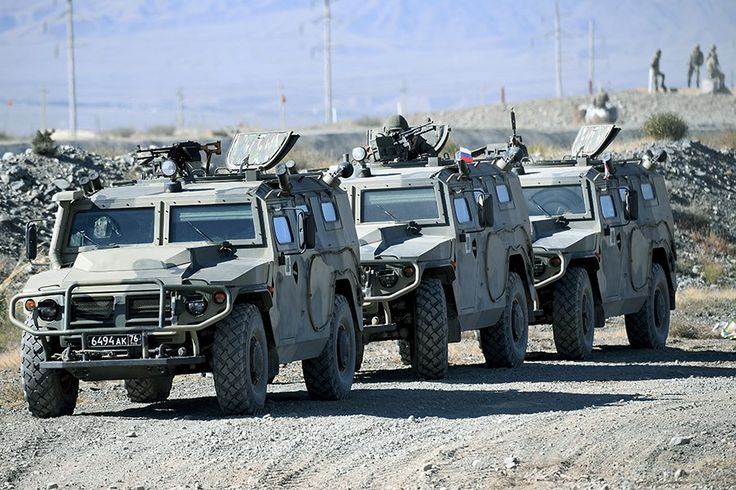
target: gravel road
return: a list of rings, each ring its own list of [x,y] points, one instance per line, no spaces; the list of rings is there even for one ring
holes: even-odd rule
[[[557,361],[548,330],[534,326],[528,361],[519,369],[488,370],[472,337],[452,346],[449,377],[439,382],[418,382],[399,362],[397,349],[390,343],[371,344],[349,401],[319,403],[308,399],[297,364],[283,369],[270,389],[265,415],[254,418],[220,416],[210,377],[177,377],[170,401],[153,405],[136,405],[127,401],[121,382],[83,383],[76,415],[53,420],[34,420],[19,403],[0,408],[0,488],[221,488],[288,487],[475,488],[731,488],[735,486],[736,410],[736,343],[726,340],[671,340],[667,351],[651,352],[629,350],[620,323],[597,331],[597,347],[590,362]],[[0,375],[6,391],[17,384],[17,372],[5,369]]]

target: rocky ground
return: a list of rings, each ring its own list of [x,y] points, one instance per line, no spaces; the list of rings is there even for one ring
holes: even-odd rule
[[[584,489],[677,488],[723,489],[736,486],[735,447],[736,342],[720,339],[690,340],[672,339],[664,352],[635,351],[626,347],[620,321],[596,332],[598,346],[589,362],[558,361],[547,329],[534,327],[528,360],[520,369],[484,369],[479,348],[471,337],[451,347],[451,367],[446,380],[420,383],[399,363],[398,352],[390,342],[369,345],[364,371],[358,375],[350,399],[340,402],[318,402],[309,400],[297,364],[283,369],[270,389],[265,414],[258,417],[222,417],[218,410],[211,377],[188,376],[176,379],[170,401],[151,405],[128,403],[121,382],[83,383],[76,415],[50,420],[34,420],[19,403],[5,400],[0,411],[0,488],[327,488],[567,488]],[[3,370],[0,378],[5,394],[18,389],[16,370]]]

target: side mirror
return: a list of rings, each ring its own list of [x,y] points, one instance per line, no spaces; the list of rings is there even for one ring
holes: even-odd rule
[[[25,236],[25,241],[26,255],[29,260],[34,260],[37,256],[37,227],[36,223],[31,222],[26,225]]]
[[[494,221],[493,199],[491,194],[486,194],[479,196],[478,201],[480,221],[481,226],[486,227],[493,227]]]
[[[638,194],[636,191],[630,190],[626,190],[624,198],[624,216],[627,221],[637,220],[639,213],[638,214],[639,209]]]

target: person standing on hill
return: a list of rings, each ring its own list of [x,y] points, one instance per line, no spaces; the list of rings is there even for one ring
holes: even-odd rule
[[[661,49],[658,49],[655,54],[650,66],[651,72],[653,79],[655,92],[659,91],[659,81],[661,77],[661,86],[664,92],[668,91],[665,85],[665,75],[660,71],[660,67]]]
[[[721,70],[715,44],[713,45],[709,53],[706,63],[707,74],[709,79],[713,80],[716,85],[716,90],[722,90],[725,86],[725,75]]]
[[[696,88],[700,88],[700,69],[704,61],[704,57],[702,52],[700,49],[699,44],[697,44],[691,53],[689,60],[688,71],[688,81],[687,83],[688,87],[691,87],[691,79],[694,73],[696,77],[695,80]]]

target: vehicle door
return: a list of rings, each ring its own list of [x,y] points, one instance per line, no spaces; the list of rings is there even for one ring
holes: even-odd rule
[[[486,288],[479,288],[479,272],[484,264],[482,248],[485,244],[483,227],[481,226],[477,196],[484,193],[483,188],[479,181],[450,193],[449,203],[452,210],[452,218],[455,222],[456,240],[455,254],[456,268],[455,295],[459,314],[475,312],[487,296],[484,292]]]
[[[623,209],[620,204],[618,191],[615,187],[609,190],[601,190],[598,194],[598,210],[603,233],[600,241],[602,269],[598,276],[601,293],[604,302],[617,301],[621,296],[621,289],[624,261]]]
[[[485,255],[486,265],[486,276],[487,288],[490,299],[493,303],[505,302],[504,295],[508,278],[509,244],[514,242],[515,228],[516,224],[513,220],[515,205],[507,177],[503,175],[495,175],[491,180],[487,181],[488,191],[494,198],[495,216],[494,225],[488,232]]]
[[[307,285],[309,281],[309,256],[315,252],[299,242],[302,233],[303,221],[298,215],[312,213],[309,204],[302,196],[295,196],[287,205],[274,208],[271,214],[272,237],[277,255],[273,295],[274,306],[271,310],[271,317],[273,325],[281,344],[288,344],[297,341],[300,328],[307,324]]]

